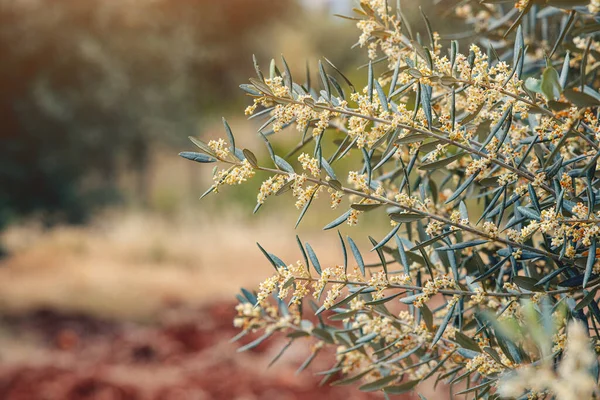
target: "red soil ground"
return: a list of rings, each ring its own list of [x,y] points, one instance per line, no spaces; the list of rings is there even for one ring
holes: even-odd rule
[[[0,353],[0,400],[30,400],[34,399],[55,400],[193,400],[255,400],[351,399],[362,400],[384,398],[380,393],[360,393],[356,386],[318,387],[321,377],[314,373],[330,368],[333,359],[327,355],[320,355],[308,369],[296,376],[295,371],[307,355],[305,347],[298,343],[290,348],[290,352],[271,368],[266,367],[285,342],[282,338],[268,341],[246,353],[236,354],[237,343],[228,343],[237,332],[231,323],[234,313],[233,306],[229,304],[210,307],[195,312],[176,310],[165,313],[157,324],[139,324],[97,320],[83,315],[64,315],[50,311],[42,311],[24,316],[4,316],[0,322],[6,339],[0,345],[5,347]],[[21,347],[23,342],[29,345]]]

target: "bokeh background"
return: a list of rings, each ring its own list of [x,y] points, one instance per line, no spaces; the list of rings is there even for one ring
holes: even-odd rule
[[[194,150],[188,135],[209,139],[222,136],[221,115],[227,118],[240,142],[265,160],[268,156],[255,132],[259,123],[245,119],[243,112],[249,101],[237,87],[253,74],[252,53],[268,71],[269,60],[284,54],[295,76],[304,76],[306,62],[316,70],[316,61],[324,55],[358,82],[364,82],[365,49],[350,50],[358,35],[353,22],[332,16],[336,13],[351,14],[352,0],[0,0],[0,327],[0,399],[357,399],[382,397],[358,393],[354,387],[319,388],[317,371],[328,369],[332,360],[321,356],[310,369],[295,377],[294,372],[310,352],[308,348],[294,348],[273,367],[266,368],[285,340],[275,340],[250,352],[238,355],[229,340],[237,332],[232,326],[236,293],[241,286],[253,288],[272,272],[255,245],[257,241],[291,263],[298,258],[294,235],[311,242],[323,264],[336,263],[340,256],[335,234],[322,234],[321,227],[338,215],[325,204],[314,206],[296,231],[297,211],[287,199],[274,198],[256,216],[252,213],[260,180],[197,200],[211,183],[211,169],[176,157],[179,151]],[[387,224],[369,219],[353,230],[359,244],[367,246],[366,229],[375,236],[387,233]],[[419,30],[418,6],[428,2],[405,2],[405,10]],[[272,142],[279,150],[296,143],[299,138],[284,134]]]

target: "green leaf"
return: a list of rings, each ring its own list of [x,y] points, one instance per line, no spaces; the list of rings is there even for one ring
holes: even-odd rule
[[[480,353],[481,353],[481,349],[475,340],[467,336],[461,332],[456,332],[455,335],[455,342],[457,343],[463,348]]]
[[[320,264],[316,255],[309,243],[305,243],[306,250],[309,258],[319,276],[320,275],[322,274],[322,270]]]
[[[329,101],[331,98],[331,90],[329,80],[326,73],[322,63],[319,59],[318,65],[319,67],[319,72],[322,84],[328,96]]]
[[[398,224],[373,248],[372,247],[371,251],[376,250],[381,247],[385,245],[398,231],[399,230],[401,225],[399,224]]]
[[[217,161],[217,159],[205,154],[194,152],[182,152],[178,155],[186,159],[201,163],[213,163]]]
[[[429,163],[423,164],[418,168],[421,170],[435,170],[445,166],[451,163],[456,160],[460,159],[465,153],[463,151],[452,156],[442,159],[434,161]]]
[[[534,278],[523,276],[514,276],[513,279],[513,283],[522,288],[526,290],[533,291],[537,291],[541,290],[536,286],[538,280]]]
[[[396,63],[389,89],[389,94],[388,98],[389,98],[393,97],[391,95],[394,91],[397,83],[399,74],[401,61],[401,57],[399,57]]]
[[[399,379],[399,375],[389,375],[389,376],[376,380],[376,381],[365,384],[359,387],[359,391],[370,392],[380,390],[386,387],[391,383]]]
[[[245,157],[248,161],[254,168],[258,168],[259,167],[257,158],[256,157],[249,149],[243,149],[243,153]]]
[[[600,105],[600,101],[593,97],[585,93],[578,91],[573,90],[575,89],[566,89],[564,92],[565,97],[572,103],[578,107],[591,107]]]
[[[263,254],[270,262],[276,271],[278,271],[278,267],[276,262],[266,250],[257,242],[257,245]]]
[[[280,358],[291,345],[292,344],[294,339],[291,339],[278,353],[270,362],[267,367],[268,368],[270,367],[280,359]]]
[[[231,129],[228,123],[225,118],[221,118],[224,125],[226,133],[228,137],[230,148],[231,153],[235,153],[235,140]]]
[[[544,69],[542,76],[540,88],[545,97],[549,100],[557,100],[562,92],[562,87],[560,83],[559,75],[555,68],[551,66]]]
[[[597,241],[596,237],[592,238],[592,239],[586,264],[586,268],[584,276],[583,284],[583,288],[586,288],[588,282],[592,273],[593,269],[596,260],[597,254],[596,256]]]
[[[383,89],[378,81],[379,80],[374,80],[374,85],[380,101],[380,103],[382,107],[385,112],[389,112],[389,107],[388,103],[387,98]]]
[[[373,62],[369,61],[368,68],[368,76],[367,81],[368,85],[367,94],[369,97],[369,102],[372,103],[373,101],[373,97],[374,79],[374,75],[372,63]]]
[[[351,210],[349,210],[324,227],[323,230],[328,230],[336,227],[340,225],[346,221],[350,215],[351,214]]]
[[[351,204],[351,208],[358,211],[365,212],[373,210],[382,206],[382,204]]]
[[[522,215],[528,218],[533,220],[540,221],[541,219],[540,215],[537,211],[527,207],[519,206],[518,205],[517,209]]]
[[[372,367],[354,376],[343,379],[332,383],[333,386],[339,386],[351,384],[361,379],[365,376],[372,372],[373,367]]]
[[[438,251],[450,251],[459,250],[484,244],[488,242],[488,240],[481,239],[477,240],[470,241],[457,243],[452,245],[437,248]]]
[[[432,88],[430,85],[421,85],[420,97],[420,101],[427,120],[428,128],[432,128],[432,108],[431,106]]]
[[[348,257],[345,243],[343,239],[339,230],[337,231],[338,235],[342,250],[344,262],[344,269],[345,273],[347,273],[348,265]]]
[[[594,289],[586,294],[578,304],[574,307],[574,311],[578,311],[582,310],[595,300],[595,298],[597,294],[597,289]]]
[[[428,330],[431,331],[433,330],[433,315],[431,311],[427,305],[423,304],[420,310],[422,316]]]
[[[460,230],[456,229],[458,230],[454,230],[443,233],[439,235],[435,236],[428,240],[417,244],[413,247],[409,249],[409,251],[413,251],[421,249],[427,247],[440,240],[450,235],[455,233]]]
[[[316,357],[318,353],[320,350],[320,348],[317,348],[303,363],[298,369],[295,373],[297,375],[307,368],[312,362]],[[319,328],[315,328],[315,330],[317,329]]]
[[[477,172],[468,177],[454,192],[446,201],[445,204],[449,204],[450,203],[460,196],[471,184],[474,180],[479,174],[480,171],[477,171]]]
[[[405,223],[417,221],[422,219],[426,217],[425,215],[414,213],[391,213],[393,214],[389,214],[390,220],[391,219],[396,222],[403,223]]]
[[[453,316],[456,307],[456,303],[454,303],[444,318],[439,327],[433,339],[430,347],[433,348],[438,341],[439,341],[443,334],[448,324]]]
[[[468,220],[469,218],[467,207],[463,200],[459,204],[459,211],[461,219],[463,219]]]
[[[532,92],[537,93],[542,93],[541,85],[541,81],[537,79],[532,77],[528,77],[525,81],[524,86],[526,89]]]
[[[385,387],[384,392],[388,394],[395,395],[402,394],[410,391],[419,384],[420,380],[415,380],[411,381],[408,381],[399,385]]]
[[[295,225],[295,228],[297,228],[308,210],[317,192],[315,190],[311,196],[302,209],[300,214]]]
[[[284,82],[289,91],[290,95],[292,95],[293,91],[293,81],[291,73],[288,65],[283,55],[281,55],[281,59],[284,67],[285,76],[284,74]]]
[[[365,267],[363,259],[361,254],[358,248],[353,240],[348,236],[347,237],[347,238],[350,248],[357,263],[363,276],[365,275]]]
[[[272,332],[263,335],[257,339],[237,349],[237,352],[243,352],[251,349],[256,347],[266,340],[267,339],[274,333]]]
[[[357,91],[356,90],[354,86],[348,78],[333,64],[330,60],[325,57],[323,57],[326,62],[340,75],[351,89],[353,93]]]
[[[321,157],[321,165],[327,174],[332,180],[337,181],[337,178],[335,173],[331,166],[327,161],[325,158]]]
[[[274,161],[277,167],[291,174],[294,174],[295,172],[292,166],[285,160],[281,157],[277,155],[274,156]]]

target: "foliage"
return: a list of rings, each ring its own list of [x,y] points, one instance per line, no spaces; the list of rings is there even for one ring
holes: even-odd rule
[[[224,185],[239,185],[261,173],[270,175],[261,186],[256,212],[270,196],[291,193],[302,218],[320,195],[329,194],[332,208],[346,208],[339,218],[325,225],[325,231],[345,223],[353,225],[375,213],[387,213],[390,223],[389,232],[378,239],[368,237],[380,262],[368,264],[355,241],[338,233],[344,258],[339,266],[322,265],[313,247],[297,238],[301,259],[289,265],[259,245],[276,273],[261,284],[257,294],[243,289],[235,323],[243,330],[237,338],[259,330],[263,335],[240,348],[240,352],[254,347],[277,332],[284,332],[290,341],[313,340],[311,356],[300,369],[304,369],[325,345],[335,348],[337,362],[323,374],[323,383],[346,384],[360,382],[360,391],[383,391],[387,397],[410,391],[429,378],[447,382],[456,396],[493,399],[502,395],[528,398],[597,398],[598,359],[600,311],[597,300],[600,278],[597,244],[600,233],[600,183],[597,168],[600,147],[598,57],[596,2],[566,1],[530,1],[440,2],[439,7],[454,9],[467,27],[478,33],[477,42],[462,53],[456,40],[443,48],[425,13],[426,33],[412,32],[398,5],[392,8],[385,0],[362,0],[353,20],[361,31],[358,46],[368,50],[367,85],[359,89],[325,58],[318,66],[320,82],[295,82],[284,58],[265,73],[256,65],[257,76],[241,87],[254,101],[245,113],[267,120],[259,130],[274,166],[259,166],[255,154],[241,147],[225,121],[227,139],[206,143],[193,139],[200,151],[180,154],[199,163],[223,163],[225,169],[215,169],[214,184],[206,194],[219,191]],[[268,139],[286,130],[299,132],[300,142],[285,158],[274,153]],[[346,173],[337,168],[342,157],[353,160],[354,169]],[[323,144],[337,142],[337,150],[326,155]]]

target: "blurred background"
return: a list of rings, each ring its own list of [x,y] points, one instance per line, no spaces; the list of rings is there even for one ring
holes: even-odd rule
[[[272,272],[256,247],[257,241],[290,263],[299,258],[294,235],[311,242],[324,265],[340,261],[336,235],[322,234],[322,226],[339,215],[324,203],[312,208],[297,231],[293,229],[298,212],[287,199],[273,198],[256,216],[252,213],[260,180],[197,200],[211,184],[211,169],[176,157],[179,151],[194,150],[188,135],[209,139],[223,136],[221,116],[227,117],[239,142],[267,159],[256,133],[257,123],[243,117],[248,100],[237,87],[253,75],[252,53],[267,70],[270,59],[284,54],[295,76],[304,76],[307,61],[315,72],[317,59],[324,55],[361,83],[365,71],[356,69],[366,60],[365,49],[350,50],[358,35],[353,22],[332,16],[336,13],[351,15],[352,0],[0,0],[0,280],[0,399],[349,399],[380,398],[356,392],[356,387],[318,388],[316,371],[328,369],[332,360],[322,356],[309,371],[294,377],[294,371],[309,354],[308,347],[292,349],[276,367],[266,368],[285,340],[275,341],[238,356],[229,341],[237,332],[232,326],[235,295],[241,286],[253,288]],[[357,231],[369,227],[374,236],[386,234],[389,226],[378,221],[363,221]],[[277,149],[297,142],[299,138],[284,134],[273,143]],[[407,15],[417,15],[419,2],[405,2]],[[361,245],[367,246],[366,234],[354,233]]]

